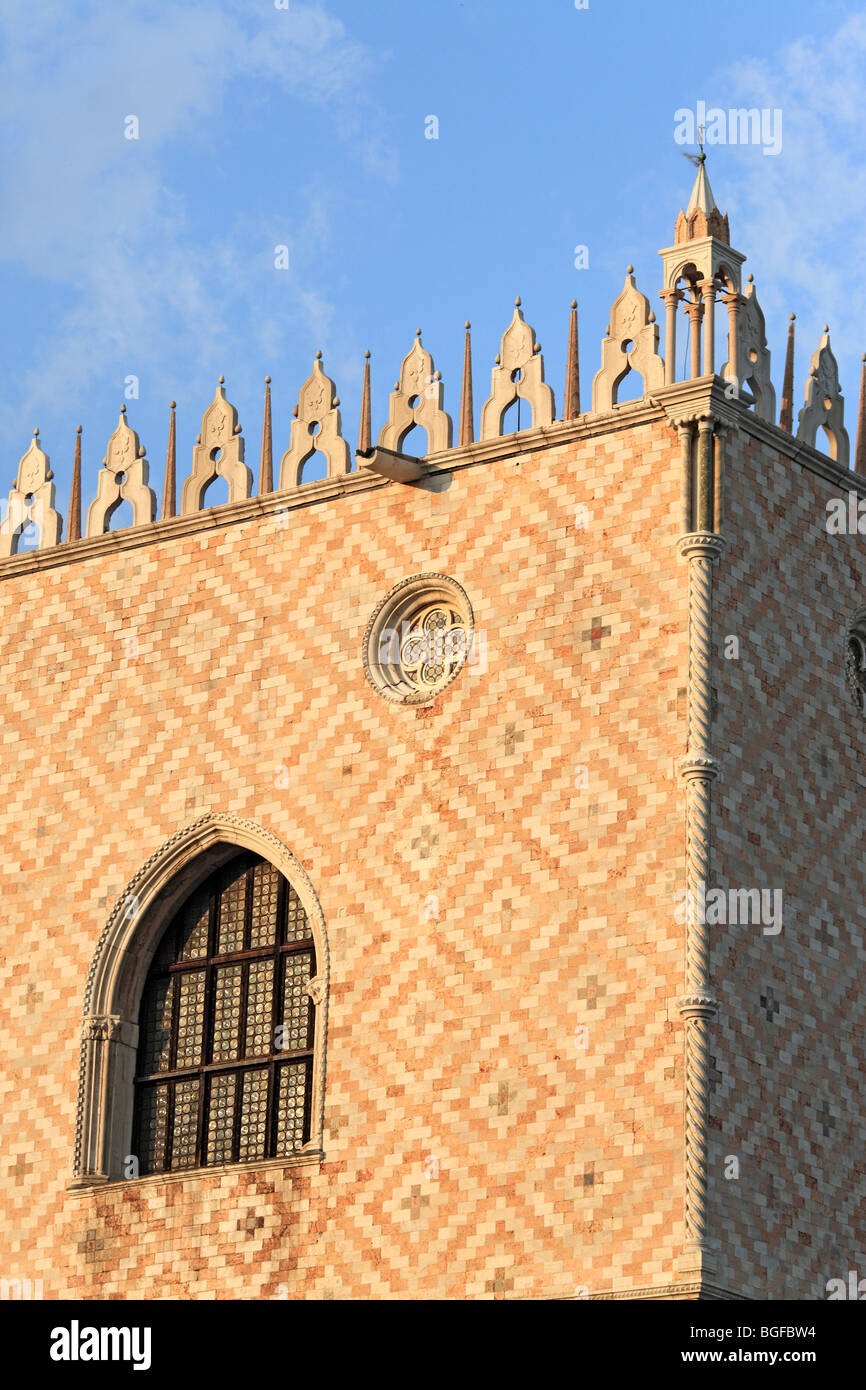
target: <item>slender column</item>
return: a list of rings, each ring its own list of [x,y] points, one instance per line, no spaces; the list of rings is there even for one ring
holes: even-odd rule
[[[692,512],[692,461],[694,425],[691,420],[677,422],[677,429],[681,452],[681,510],[683,531],[687,533],[693,531]]]
[[[741,303],[741,296],[736,292],[730,292],[722,297],[722,302],[727,306],[729,318],[728,347],[729,378],[735,380],[739,387],[741,379],[741,365],[739,361],[739,311]]]
[[[714,479],[714,422],[712,418],[701,418],[698,424],[698,464],[696,508],[695,506],[696,526],[698,531],[709,532],[713,530],[715,484]]]
[[[703,315],[703,306],[695,293],[695,298],[687,304],[686,308],[690,318],[691,334],[691,379],[701,377],[701,355],[700,328]]]
[[[666,317],[665,356],[665,384],[673,384],[676,380],[676,320],[678,305],[682,298],[682,294],[677,288],[661,292],[661,297],[665,303]]]
[[[686,878],[687,900],[685,954],[686,993],[678,1007],[685,1026],[685,1245],[680,1268],[706,1273],[713,1269],[707,1219],[709,1120],[710,1027],[719,1009],[711,991],[710,946],[704,908],[710,871],[711,825],[711,786],[719,771],[711,752],[712,609],[712,566],[726,544],[721,536],[704,531],[680,537],[679,550],[689,565],[689,649],[687,754],[679,770],[686,784]],[[712,432],[702,431],[701,443],[712,438]]]
[[[704,374],[714,374],[714,313],[716,284],[712,277],[699,282],[699,287],[702,291],[704,310]]]

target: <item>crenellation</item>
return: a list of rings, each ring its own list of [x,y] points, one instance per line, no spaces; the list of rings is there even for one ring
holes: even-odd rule
[[[491,394],[481,409],[479,436],[475,442],[470,325],[466,322],[458,443],[445,404],[445,384],[418,332],[390,396],[388,417],[373,449],[369,352],[365,354],[358,447],[354,467],[342,427],[336,384],[324,373],[320,351],[299,395],[274,494],[271,377],[266,377],[257,497],[282,496],[281,508],[289,508],[288,495],[303,487],[305,499],[340,495],[340,481],[361,475],[391,482],[421,484],[430,473],[500,456],[489,445],[503,439],[504,415],[518,401],[529,407],[518,419],[520,440],[559,431],[565,441],[576,422],[623,412],[630,421],[635,401],[617,404],[618,388],[632,371],[641,375],[644,403],[653,404],[661,391],[679,385],[676,367],[676,320],[681,308],[691,322],[691,359],[687,381],[723,381],[740,417],[773,424],[777,405],[764,319],[751,274],[741,294],[739,269],[746,257],[731,246],[728,222],[715,205],[702,154],[688,209],[677,217],[675,244],[659,252],[664,263],[665,355],[660,353],[660,330],[629,265],[623,290],[613,304],[601,349],[602,365],[593,380],[591,411],[581,416],[576,300],[570,310],[562,419],[556,419],[554,393],[546,382],[542,350],[518,300],[492,369]],[[244,461],[244,441],[235,406],[227,401],[222,376],[193,449],[192,470],[181,486],[180,517],[223,514],[227,524],[237,507],[254,497],[253,476]],[[97,492],[87,511],[85,539],[111,533],[111,520],[122,500],[132,502],[134,528],[156,523],[156,497],[148,485],[149,464],[123,408],[97,479]],[[817,452],[824,442],[829,460],[847,470],[850,452],[837,366],[826,332],[812,361],[796,433],[798,445]],[[35,492],[13,485],[0,526],[0,561],[26,552],[33,562],[61,540],[62,520],[54,508],[54,486],[47,474]],[[171,403],[161,514],[162,523],[177,517],[175,402]],[[793,433],[793,321],[791,314],[778,429]],[[81,540],[81,427],[77,433],[67,542]],[[728,356],[716,375],[714,337],[716,299],[728,310]],[[856,473],[866,471],[866,372],[862,375]],[[318,451],[326,460],[326,478],[303,483],[304,464]],[[228,482],[228,500],[205,509],[205,492],[218,476]],[[426,430],[428,447],[422,458],[402,451],[416,426]],[[28,469],[38,457],[38,445],[30,444]]]

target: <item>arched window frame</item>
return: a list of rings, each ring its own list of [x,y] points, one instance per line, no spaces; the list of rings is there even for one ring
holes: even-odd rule
[[[322,1153],[329,962],[327,939],[321,907],[305,870],[280,839],[254,822],[225,813],[210,813],[170,838],[134,875],[115,904],[102,933],[89,971],[84,1002],[72,1186],[81,1187],[125,1179],[124,1162],[132,1152],[133,1088],[137,1056],[141,997],[154,951],[180,906],[213,871],[245,849],[270,862],[291,883],[307,915],[316,951],[317,975],[306,986],[316,1007],[315,1016],[309,1141],[296,1156],[266,1159],[245,1166],[286,1165],[321,1161]],[[176,1175],[154,1174],[148,1181],[174,1176],[190,1178],[215,1172],[213,1168],[181,1169]]]

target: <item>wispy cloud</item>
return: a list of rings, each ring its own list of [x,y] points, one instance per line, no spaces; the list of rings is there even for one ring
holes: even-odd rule
[[[168,362],[182,353],[191,373],[240,340],[269,354],[299,329],[318,338],[326,333],[333,309],[311,270],[314,254],[326,245],[335,204],[313,181],[302,187],[288,169],[279,171],[283,209],[279,216],[249,209],[244,189],[233,190],[220,170],[214,132],[233,127],[259,105],[271,105],[289,120],[301,102],[332,138],[347,141],[372,178],[394,180],[396,173],[382,117],[365,93],[376,70],[373,53],[348,35],[343,24],[318,6],[294,0],[287,10],[243,0],[123,6],[104,0],[77,6],[49,1],[38,6],[7,0],[0,17],[0,118],[7,136],[0,180],[0,258],[62,307],[3,394],[16,415],[36,412],[49,389],[55,406],[71,406],[95,377],[136,372],[162,380]],[[293,262],[306,266],[307,274],[280,276],[273,269],[274,246],[289,243]],[[124,139],[124,117],[138,117],[140,139]],[[196,183],[186,185],[190,149],[200,156]]]
[[[737,184],[716,194],[733,209],[732,234],[735,245],[749,252],[749,267],[756,273],[761,301],[777,333],[783,330],[790,310],[800,319],[800,350],[812,352],[824,321],[829,321],[834,349],[843,362],[843,386],[853,398],[857,384],[857,359],[866,346],[866,181],[863,177],[862,128],[863,73],[866,68],[866,13],[855,14],[832,33],[820,33],[820,11],[814,12],[818,35],[782,46],[775,61],[737,60],[714,88],[719,105],[780,108],[783,113],[783,144],[780,156],[766,159],[757,148],[739,151]]]

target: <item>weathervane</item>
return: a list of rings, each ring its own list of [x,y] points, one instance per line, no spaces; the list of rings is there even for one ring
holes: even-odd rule
[[[704,151],[704,137],[705,129],[704,125],[699,125],[697,128],[698,143],[700,151],[699,156],[686,151],[680,151],[696,167],[702,166],[706,161],[706,155]]]

